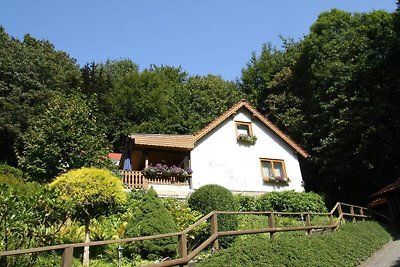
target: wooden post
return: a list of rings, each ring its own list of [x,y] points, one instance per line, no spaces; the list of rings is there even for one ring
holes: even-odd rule
[[[145,158],[145,168],[147,168],[149,164],[148,156],[148,152],[146,151],[144,152]]]
[[[310,214],[308,212],[306,215],[306,226],[311,226]],[[311,230],[309,228],[306,232],[306,234],[310,234]]]
[[[352,221],[355,222],[356,221],[356,217],[353,215],[355,215],[354,211],[354,207],[352,205],[350,208],[350,212],[352,216]]]
[[[364,213],[363,208],[360,208],[360,215],[364,215]],[[366,218],[362,218],[362,221],[366,220],[364,219]]]
[[[269,217],[268,218],[268,227],[271,228],[275,228],[275,224],[274,213],[270,213]],[[270,238],[273,239],[273,234],[275,233],[271,232],[270,233]]]
[[[218,226],[217,213],[214,213],[211,218],[211,235],[218,233]],[[213,243],[213,247],[212,245],[213,251],[217,251],[219,250],[219,246],[218,237]]]
[[[61,260],[61,267],[72,267],[73,259],[73,247],[66,247],[63,252]]]
[[[187,237],[185,233],[184,233],[180,235],[179,236],[178,242],[179,244],[178,248],[179,256],[180,258],[184,258],[187,257]],[[183,266],[185,265],[180,265]]]
[[[329,217],[330,225],[333,225],[334,223],[334,219],[333,214],[330,214]]]
[[[338,205],[338,216],[340,217],[343,213],[342,208],[340,202]]]

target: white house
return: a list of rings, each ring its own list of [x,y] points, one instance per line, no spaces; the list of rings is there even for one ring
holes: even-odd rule
[[[194,135],[133,134],[129,137],[123,156],[126,164],[119,165],[125,169],[123,172],[125,183],[135,188],[152,186],[161,196],[168,195],[182,197],[206,184],[220,184],[235,193],[254,194],[280,190],[290,190],[303,191],[302,178],[298,156],[307,158],[309,154],[248,103],[244,100],[241,100],[220,116]],[[193,171],[191,176],[186,176],[188,167]]]

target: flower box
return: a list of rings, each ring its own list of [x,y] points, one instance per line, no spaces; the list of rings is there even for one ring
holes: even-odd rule
[[[245,144],[254,145],[257,139],[258,138],[254,135],[251,135],[241,134],[237,136],[237,141]]]
[[[175,165],[168,167],[170,166],[164,165],[159,163],[154,166],[150,165],[144,169],[143,168],[142,173],[146,178],[167,177],[186,178],[190,176],[191,176],[192,172],[191,168],[184,169],[176,166]]]
[[[291,181],[289,177],[279,176],[270,176],[268,177],[263,177],[263,182],[269,182],[278,183],[287,184]]]

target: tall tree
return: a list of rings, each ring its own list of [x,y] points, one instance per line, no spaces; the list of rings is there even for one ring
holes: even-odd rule
[[[110,166],[106,156],[109,151],[108,144],[102,127],[97,124],[97,120],[93,113],[93,104],[88,100],[77,95],[73,95],[69,97],[57,96],[49,103],[47,108],[40,117],[36,117],[27,130],[22,136],[23,145],[23,149],[19,157],[19,164],[24,171],[29,175],[30,179],[40,182],[49,182],[57,175],[68,170],[82,167],[101,166]]]
[[[181,111],[180,115],[181,119],[180,123],[184,125],[185,133],[193,133],[199,130],[218,116],[230,108],[234,103],[243,98],[244,94],[239,91],[237,86],[235,83],[223,80],[220,76],[209,75],[207,76],[197,76],[191,77],[174,93],[177,100],[177,108]]]
[[[11,37],[7,34],[4,28],[0,27],[0,140],[0,161],[16,165],[16,156],[14,152],[15,148],[16,142],[27,128],[29,119],[34,116],[41,113],[44,109],[44,105],[51,98],[54,91],[60,91],[66,93],[76,90],[80,82],[80,77],[79,70],[74,60],[69,57],[65,52],[56,51],[53,45],[47,41],[40,41],[26,34],[22,41]]]
[[[301,41],[285,49],[283,58],[287,59],[277,72],[271,76],[271,70],[265,71],[257,64],[251,63],[244,72],[243,85],[258,88],[259,77],[268,76],[263,81],[262,93],[258,94],[258,103],[265,103],[265,113],[275,121],[306,148],[313,157],[304,163],[304,177],[307,189],[326,193],[333,200],[349,200],[355,202],[364,202],[372,192],[400,175],[400,165],[395,159],[400,158],[400,148],[396,141],[400,136],[398,114],[400,110],[396,103],[399,98],[399,62],[398,33],[395,26],[396,15],[381,11],[353,14],[337,10],[332,10],[321,14],[311,28],[310,33]],[[283,56],[279,53],[272,51],[272,58]],[[273,63],[261,63],[267,67]],[[258,75],[247,75],[252,72]],[[266,60],[271,60],[271,54]],[[256,59],[262,62],[263,58]]]

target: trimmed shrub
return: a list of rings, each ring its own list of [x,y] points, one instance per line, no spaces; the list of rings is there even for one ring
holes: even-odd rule
[[[315,193],[310,192],[281,191],[283,192],[274,192],[266,193],[260,196],[257,200],[257,211],[270,211],[293,212],[327,212],[327,209],[323,200],[321,196]]]
[[[219,185],[210,184],[201,187],[190,195],[189,200],[188,198],[189,207],[202,213],[205,215],[212,211],[235,211],[236,209],[235,200],[232,193],[227,189]],[[218,230],[223,231],[236,230],[238,225],[237,216],[233,215],[218,215]],[[233,237],[224,237],[226,238],[221,238],[220,243],[222,247],[226,247],[233,241]]]
[[[111,171],[104,169],[92,168],[82,168],[68,171],[68,172],[57,177],[48,187],[58,189],[61,193],[61,199],[72,202],[77,212],[74,217],[81,220],[85,223],[85,242],[90,242],[90,224],[92,219],[100,216],[109,214],[120,209],[122,205],[126,202],[126,194],[123,190],[123,185],[120,179],[113,175]],[[89,264],[89,247],[84,247],[83,264],[88,267]]]
[[[164,206],[154,190],[150,189],[146,193],[144,197],[135,212],[133,220],[128,223],[125,233],[127,237],[145,236],[176,232],[177,228],[172,216]],[[164,238],[152,240],[146,240],[137,242],[133,242],[126,245],[124,252],[126,255],[133,259],[139,254],[143,259],[154,260],[167,257],[174,258],[177,252],[177,238],[172,237],[170,238]]]
[[[240,211],[256,211],[257,207],[257,197],[255,196],[242,195],[238,194],[240,195],[234,195],[235,201],[237,205],[237,210]]]
[[[285,233],[272,240],[262,235],[252,235],[247,238],[236,243],[231,247],[213,255],[204,261],[196,264],[196,266],[264,266],[297,266],[301,267],[338,266],[357,266],[390,240],[391,236],[382,226],[375,222],[358,222],[356,223],[348,223],[340,227],[337,231],[321,235],[304,235],[304,233]]]

